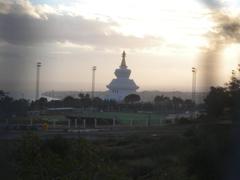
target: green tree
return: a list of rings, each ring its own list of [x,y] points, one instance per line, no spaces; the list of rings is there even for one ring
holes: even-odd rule
[[[229,95],[226,89],[227,88],[219,87],[211,87],[210,91],[205,100],[204,100],[205,102],[207,111],[210,116],[218,117],[223,114],[225,108],[226,108],[229,101]]]
[[[172,98],[172,102],[175,113],[176,111],[180,111],[178,110],[182,107],[183,103],[183,100],[181,98],[173,96],[175,97]]]
[[[194,102],[190,99],[186,99],[186,101],[185,99],[183,103],[185,108],[186,109],[192,109],[190,108],[194,107]]]
[[[131,94],[127,95],[124,99],[124,102],[132,104],[135,103],[139,102],[141,99],[139,95],[135,94]]]
[[[85,94],[84,97],[81,98],[81,102],[84,108],[87,108],[91,106],[92,101],[89,94]]]
[[[234,121],[235,122],[239,122],[240,118],[240,80],[238,79],[233,75],[229,83],[227,83],[227,89],[229,93],[230,99],[228,104],[228,108],[230,109],[231,114]]]
[[[83,93],[79,93],[78,96],[80,99],[84,98],[84,94]]]
[[[102,99],[98,97],[94,97],[94,100],[93,98],[92,103],[94,107],[99,107],[97,108],[103,109],[103,100]]]
[[[8,94],[2,90],[0,90],[0,99],[6,96]]]
[[[168,97],[161,95],[162,96],[157,96],[154,98],[154,102],[157,107],[157,109],[164,113],[169,112],[169,111],[171,108],[171,99]]]
[[[75,97],[74,99],[72,96],[68,96],[63,99],[63,103],[65,107],[75,107],[76,103]]]
[[[226,84],[229,91],[232,92],[239,91],[240,89],[240,80],[238,79],[234,76],[232,76],[230,82]]]
[[[6,117],[10,117],[13,113],[12,104],[14,101],[14,99],[10,97],[5,94],[4,93],[1,97],[0,102],[0,112],[1,116]]]
[[[165,96],[161,95],[162,96],[156,96],[154,99],[154,103],[156,104],[160,104],[165,100]]]
[[[29,101],[25,99],[20,99],[18,100],[14,100],[12,103],[11,108],[13,112],[14,112],[16,116],[26,116],[27,114],[28,109],[29,111]]]

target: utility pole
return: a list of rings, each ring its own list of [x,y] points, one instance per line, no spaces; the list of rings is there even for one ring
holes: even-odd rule
[[[197,69],[194,67],[192,67],[192,100],[194,103],[195,105],[196,103],[196,77]]]
[[[96,66],[93,66],[92,69],[92,99],[94,99],[95,85],[95,76]]]
[[[40,74],[40,68],[42,64],[41,62],[37,62],[37,67],[36,82],[36,95],[35,100],[39,99],[39,88]]]

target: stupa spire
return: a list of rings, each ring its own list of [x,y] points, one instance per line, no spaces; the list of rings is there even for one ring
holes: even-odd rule
[[[123,68],[127,68],[126,62],[125,57],[126,59],[126,54],[124,50],[122,54],[122,59],[120,67]]]
[[[107,94],[107,99],[112,99],[118,101],[122,101],[128,95],[134,93],[136,93],[136,91],[139,87],[135,84],[134,80],[130,79],[131,70],[127,68],[126,61],[125,62],[126,54],[124,50],[121,55],[122,56],[122,60],[119,68],[116,69],[114,73],[116,77],[107,85],[107,87],[109,90]]]

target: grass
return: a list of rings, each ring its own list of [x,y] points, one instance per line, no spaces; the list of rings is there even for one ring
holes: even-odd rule
[[[17,179],[16,174],[16,170],[12,161],[13,152],[14,146],[15,148],[16,141],[5,140],[1,140],[0,143],[0,163],[1,175],[1,179]]]
[[[149,119],[150,121],[150,123],[156,123],[156,124],[160,122],[160,121],[164,119],[164,116],[159,114],[153,113],[154,114],[138,113],[134,113],[116,112],[96,112],[92,113],[87,113],[82,115],[85,116],[101,118],[104,118],[111,119],[115,117],[120,123],[126,124],[130,122],[132,120],[135,122],[141,123],[145,123],[145,121]]]

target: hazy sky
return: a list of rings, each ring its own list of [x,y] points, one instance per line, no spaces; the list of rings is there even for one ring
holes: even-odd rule
[[[43,65],[41,69],[41,91],[50,90],[91,90],[91,69],[92,65],[97,65],[96,90],[106,90],[106,86],[114,76],[114,71],[120,64],[122,51],[125,50],[127,54],[127,65],[132,71],[131,79],[133,78],[141,90],[182,90],[187,91],[191,90],[191,68],[194,66],[198,68],[198,81],[200,86],[202,68],[201,61],[209,47],[209,32],[213,31],[216,23],[212,15],[216,12],[223,11],[237,17],[240,9],[240,0],[183,0],[170,0],[164,1],[154,0],[55,0],[0,0],[0,85],[1,89],[21,91],[34,90],[36,74],[36,62],[41,61]],[[231,42],[219,52],[219,62],[215,66],[219,71],[219,84],[226,82],[231,74],[231,70],[236,68],[238,63],[240,48],[237,42]]]

